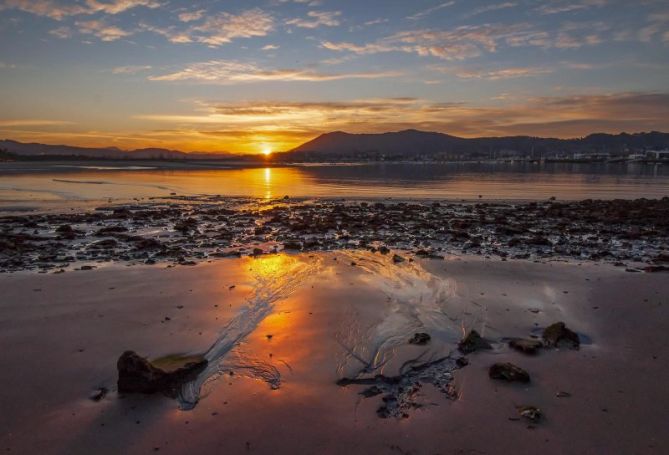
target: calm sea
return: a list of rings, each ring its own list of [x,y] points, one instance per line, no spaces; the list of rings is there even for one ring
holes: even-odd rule
[[[138,199],[171,194],[190,195],[204,194],[272,198],[288,195],[294,197],[399,198],[464,200],[539,200],[555,197],[561,200],[631,198],[657,198],[669,196],[669,166],[633,164],[561,164],[497,163],[392,164],[324,165],[247,168],[215,168],[205,163],[185,164],[141,162],[131,166],[121,163],[22,163],[0,163],[0,204],[5,207],[34,206],[38,204],[73,204],[86,201]]]

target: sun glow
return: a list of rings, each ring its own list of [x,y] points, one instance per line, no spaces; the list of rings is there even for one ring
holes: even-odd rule
[[[262,154],[267,157],[271,155],[272,153],[272,151],[270,147],[266,145],[264,145],[262,149]]]

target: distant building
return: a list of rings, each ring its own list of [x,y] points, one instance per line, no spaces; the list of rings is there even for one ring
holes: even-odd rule
[[[646,158],[652,160],[660,160],[664,161],[665,160],[669,161],[669,150],[662,150],[658,151],[647,151],[646,154]]]
[[[574,153],[573,158],[574,160],[585,161],[605,161],[610,158],[610,154],[601,152],[587,152],[585,153]]]

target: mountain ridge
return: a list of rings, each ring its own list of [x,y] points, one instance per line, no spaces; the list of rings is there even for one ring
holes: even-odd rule
[[[540,156],[567,155],[579,152],[607,152],[612,154],[669,148],[669,133],[653,131],[649,132],[612,134],[604,133],[593,133],[581,138],[564,139],[527,136],[512,136],[465,138],[438,132],[422,131],[414,128],[399,131],[378,133],[352,133],[337,131],[322,134],[286,152],[277,152],[275,160],[297,160],[340,159],[349,158],[366,160],[385,159],[410,159],[423,158],[427,159],[496,157],[511,154]],[[94,159],[168,159],[172,160],[243,159],[255,156],[220,152],[190,152],[152,147],[130,150],[122,150],[116,147],[85,147],[21,142],[9,139],[0,140],[0,150],[21,157],[42,159],[68,157]]]
[[[465,138],[441,133],[408,129],[395,132],[379,133],[347,133],[339,131],[323,134],[291,150],[290,153],[327,155],[363,154],[372,155],[403,155],[407,157],[425,155],[451,155],[466,156],[489,155],[495,152],[513,151],[526,154],[572,153],[590,151],[607,151],[615,154],[628,151],[663,148],[669,147],[669,133],[656,132],[626,133],[613,134],[603,133],[593,133],[581,138],[562,139],[527,136],[512,136]]]

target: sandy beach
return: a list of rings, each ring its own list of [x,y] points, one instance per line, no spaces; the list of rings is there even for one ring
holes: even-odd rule
[[[664,273],[629,273],[610,264],[489,259],[465,255],[428,260],[406,255],[405,262],[395,263],[390,255],[354,250],[219,259],[188,267],[108,265],[95,270],[69,271],[63,274],[23,272],[1,275],[0,336],[4,354],[0,447],[7,453],[399,453],[403,454],[498,453],[661,453],[669,441],[666,434],[668,392],[661,379],[666,376],[669,283]],[[148,358],[218,351],[196,387],[196,399],[190,403],[157,395],[118,394],[116,360],[128,348]],[[343,377],[397,376],[410,365],[454,355],[464,332],[474,329],[491,342],[493,349],[467,354],[468,366],[437,371],[443,378],[417,376],[418,389],[408,397],[402,416],[378,417],[388,390],[365,399],[363,385],[337,385]],[[556,321],[563,321],[581,337],[581,349],[544,349],[534,357],[509,349],[508,337],[527,337]],[[525,369],[531,376],[530,384],[508,384],[488,378],[490,364],[509,361]],[[519,416],[517,406],[538,406],[545,417],[535,424]],[[415,332],[428,332],[432,339],[424,347],[407,343]],[[99,401],[90,399],[100,387],[108,391]],[[454,397],[443,393],[445,382],[455,390]]]

